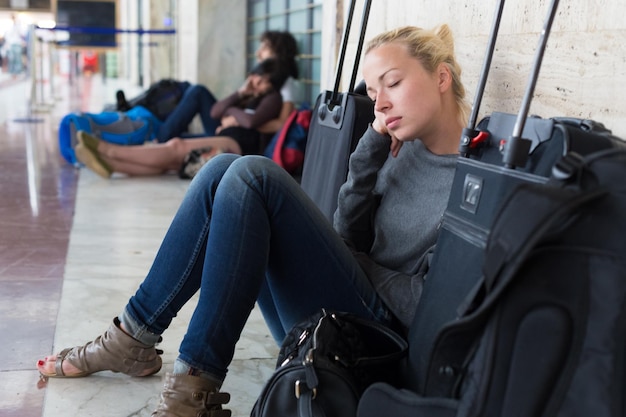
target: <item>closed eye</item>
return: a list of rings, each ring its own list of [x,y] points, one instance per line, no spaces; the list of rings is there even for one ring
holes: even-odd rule
[[[367,88],[366,92],[369,98],[374,102],[376,101],[376,93],[373,89],[369,88]]]

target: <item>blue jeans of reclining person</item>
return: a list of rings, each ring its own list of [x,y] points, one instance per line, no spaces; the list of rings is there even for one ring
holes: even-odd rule
[[[131,335],[139,339],[147,334],[157,337],[165,331],[182,306],[200,289],[198,302],[179,350],[179,359],[193,367],[223,380],[233,356],[235,345],[257,300],[266,321],[275,339],[281,341],[291,326],[324,307],[349,312],[387,323],[392,323],[392,316],[372,287],[350,251],[326,219],[293,178],[271,160],[261,156],[240,156],[222,153],[205,165],[192,181],[179,209],[173,220],[147,276],[127,305],[121,321],[132,325]]]
[[[204,129],[204,133],[200,135],[186,135],[186,137],[201,136],[215,136],[215,131],[221,122],[212,118],[210,114],[211,109],[217,100],[207,88],[201,85],[193,85],[188,87],[180,101],[176,106],[173,112],[168,116],[159,129],[156,136],[158,142],[165,142],[174,137],[181,137],[187,130],[189,125],[195,116],[199,115]]]

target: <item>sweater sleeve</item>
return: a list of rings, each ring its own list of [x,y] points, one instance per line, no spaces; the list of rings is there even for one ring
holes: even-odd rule
[[[210,113],[212,118],[219,120],[225,115],[226,110],[230,108],[239,104],[240,100],[239,94],[236,90],[234,93],[222,99],[217,101],[212,107]]]
[[[413,274],[407,274],[387,268],[373,261],[367,254],[360,252],[354,254],[362,269],[365,271],[376,291],[385,303],[402,324],[405,328],[409,328],[414,317],[417,306],[421,298],[424,284],[432,256],[433,247],[419,258],[417,271]]]
[[[282,98],[279,92],[271,92],[263,97],[255,109],[242,109],[238,107],[230,107],[224,112],[224,116],[233,116],[241,127],[252,129],[256,128],[268,121],[269,121],[279,116],[282,104]]]
[[[369,252],[374,239],[373,221],[378,203],[378,196],[374,193],[379,171],[389,156],[390,152],[390,136],[382,135],[375,131],[370,125],[358,144],[349,161],[349,171],[347,180],[340,189],[338,199],[338,207],[334,215],[334,227],[343,239],[354,249],[361,252]]]
[[[334,216],[334,227],[348,245],[372,284],[385,303],[404,326],[409,327],[421,296],[425,277],[431,255],[431,250],[421,256],[413,273],[407,274],[382,265],[373,260],[369,254],[375,237],[374,220],[380,196],[375,191],[380,170],[390,156],[390,136],[379,134],[370,126],[359,142],[349,161],[349,172],[347,182],[340,188],[338,206]]]

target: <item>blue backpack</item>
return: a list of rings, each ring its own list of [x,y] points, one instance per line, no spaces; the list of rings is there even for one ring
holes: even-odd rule
[[[59,146],[61,154],[65,160],[74,165],[79,164],[75,156],[74,149],[77,143],[76,133],[80,130],[93,134],[103,140],[120,145],[139,145],[154,138],[162,122],[144,107],[138,106],[126,112],[107,111],[99,113],[76,112],[68,114],[61,120],[59,128]]]

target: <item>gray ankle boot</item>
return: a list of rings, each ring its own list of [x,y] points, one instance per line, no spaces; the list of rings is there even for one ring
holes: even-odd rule
[[[231,411],[222,409],[221,405],[229,402],[231,396],[227,393],[220,393],[216,384],[204,378],[183,374],[175,374],[167,373],[164,386],[159,404],[156,410],[152,413],[152,417],[231,417]]]

